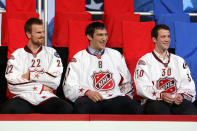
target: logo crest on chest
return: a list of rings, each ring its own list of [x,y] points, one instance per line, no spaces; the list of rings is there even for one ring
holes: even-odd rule
[[[168,93],[175,93],[177,90],[176,82],[178,82],[173,78],[166,77],[164,78],[160,78],[157,82],[157,86],[156,84],[157,88],[157,89],[162,90],[163,90]]]
[[[104,91],[113,89],[115,84],[113,79],[112,77],[112,73],[108,72],[109,71],[105,72],[99,71],[101,72],[95,73],[92,75],[93,81],[93,85],[94,83],[93,87],[97,90]]]

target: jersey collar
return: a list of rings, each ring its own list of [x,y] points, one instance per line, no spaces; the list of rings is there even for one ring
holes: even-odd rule
[[[33,53],[27,45],[24,47],[24,49],[25,51],[33,55],[33,57],[36,57],[38,53],[42,50],[42,46],[40,46],[39,50],[35,53]]]
[[[88,47],[86,50],[88,53],[95,56],[99,59],[100,59],[102,55],[103,55],[105,50],[103,48],[102,50],[98,52],[94,50],[94,49],[89,46]]]
[[[88,49],[90,53],[95,55],[99,55],[103,53],[104,49],[103,49],[100,51],[99,52],[95,50],[89,46],[88,45]]]
[[[154,50],[152,53],[156,60],[157,60],[161,63],[166,67],[167,67],[170,61],[170,53],[168,51],[167,54],[165,59],[169,60],[166,62],[165,62],[160,58],[158,53]]]

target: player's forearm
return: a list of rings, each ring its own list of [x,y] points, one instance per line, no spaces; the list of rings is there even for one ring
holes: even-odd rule
[[[61,73],[57,74],[53,75],[55,74],[51,74],[46,72],[40,72],[42,73],[36,72],[30,72],[30,76],[29,78],[30,80],[39,82],[44,84],[50,87],[53,87],[55,89],[59,86],[61,77]]]
[[[36,81],[38,82],[49,87],[54,90],[58,90],[57,89],[60,84],[60,81],[61,77],[56,77],[56,78],[49,81]]]
[[[8,83],[15,84],[23,84],[31,82],[30,81],[21,77],[23,76],[20,74],[12,73],[8,73],[10,74],[6,74],[5,76],[7,80]]]
[[[136,84],[136,90],[138,95],[145,99],[158,100],[162,99],[161,98],[161,95],[162,91],[159,91],[153,88],[153,86],[145,85],[144,85],[140,84],[142,85]]]
[[[32,92],[37,93],[41,93],[42,91],[43,85],[42,84],[31,82],[33,83],[21,84],[16,84],[12,85],[14,84],[9,84],[8,87],[9,89],[12,93],[17,94],[23,92],[25,92],[34,93]]]

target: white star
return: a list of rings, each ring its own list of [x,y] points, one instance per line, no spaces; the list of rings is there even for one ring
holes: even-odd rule
[[[90,4],[86,4],[86,7],[92,10],[101,10],[101,8],[103,4],[104,3],[95,3],[95,1],[93,0],[91,0]]]
[[[192,0],[183,0],[183,6],[184,10],[188,8],[194,8],[193,3],[192,5]]]

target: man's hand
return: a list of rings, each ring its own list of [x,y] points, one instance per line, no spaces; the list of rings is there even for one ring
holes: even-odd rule
[[[21,76],[23,77],[22,78],[29,80],[29,71]]]
[[[91,100],[95,102],[100,101],[104,100],[103,99],[99,92],[89,90],[86,94]]]
[[[45,85],[44,84],[43,91],[50,91],[48,92],[53,93],[53,90],[47,86]]]
[[[180,105],[183,101],[183,96],[179,94],[176,94],[175,99],[174,97],[174,102],[176,105]]]
[[[170,104],[174,102],[174,98],[172,98],[172,96],[168,93],[162,93],[162,97],[161,95],[162,99],[163,100],[168,103],[170,103]]]

